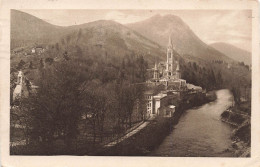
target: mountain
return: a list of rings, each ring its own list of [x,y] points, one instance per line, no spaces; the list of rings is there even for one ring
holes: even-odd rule
[[[233,59],[234,60],[238,61],[243,62],[248,65],[252,64],[252,60],[251,53],[247,51],[236,47],[232,45],[227,43],[220,42],[218,43],[214,43],[209,46],[211,46],[219,51],[223,53],[227,56]]]
[[[41,19],[27,13],[21,11],[15,10],[11,10],[11,49],[28,46],[38,44],[47,44],[51,42],[55,42],[57,41],[62,37],[63,37],[72,32],[79,29],[79,28],[84,27],[84,24],[80,25],[66,26],[59,26],[51,24]]]
[[[161,60],[165,55],[164,51],[162,47],[156,43],[146,38],[134,31],[116,22],[112,21],[102,20],[92,22],[79,26],[80,28],[78,30],[68,34],[60,40],[59,44],[63,46],[67,45],[72,48],[75,46],[80,48],[85,54],[92,55],[99,55],[104,56],[110,55],[118,57],[122,57],[126,55],[131,55],[132,53],[144,55],[146,57],[151,61]]]
[[[63,27],[53,25],[46,22],[38,18],[26,13],[16,10],[11,10],[11,49],[19,47],[23,47],[23,46],[32,44],[37,43],[42,43],[56,39],[62,36],[66,31]]]
[[[139,22],[128,24],[126,26],[138,32],[149,39],[157,42],[163,46],[167,46],[168,41],[170,36],[172,40],[173,48],[179,53],[183,55],[187,54],[206,60],[218,60],[231,61],[231,59],[215,49],[201,41],[199,37],[195,35],[193,31],[189,27],[182,19],[177,16],[173,15],[167,15],[163,16],[159,15],[156,15],[150,18]]]
[[[73,52],[76,46],[82,50],[83,54],[96,55],[103,55],[122,56],[134,54],[141,54],[149,57],[149,62],[154,63],[154,61],[159,61],[163,59],[166,53],[163,47],[123,25],[113,21],[101,20],[74,26],[65,26],[67,27],[53,25],[32,15],[16,10],[11,10],[11,49],[22,47],[31,47],[36,44],[52,45],[53,48],[57,46],[69,52]],[[68,51],[70,47],[71,51]]]
[[[23,69],[27,69],[27,77],[32,80],[38,76],[36,72],[42,61],[51,63],[52,61],[56,61],[73,58],[76,61],[80,61],[81,65],[87,68],[82,70],[91,77],[101,74],[108,76],[111,74],[116,75],[118,71],[122,68],[128,71],[128,76],[136,70],[136,58],[141,65],[145,63],[139,55],[143,55],[149,66],[145,69],[153,67],[155,62],[166,61],[166,52],[165,47],[169,39],[168,35],[171,31],[171,39],[176,50],[183,54],[182,50],[186,52],[185,56],[179,57],[178,53],[174,50],[174,56],[179,58],[182,71],[182,76],[188,81],[196,85],[210,86],[214,79],[216,74],[223,74],[223,81],[229,84],[231,76],[235,77],[234,82],[237,82],[237,78],[241,80],[240,74],[246,74],[242,76],[251,76],[246,68],[241,66],[235,65],[230,69],[227,68],[227,63],[216,64],[216,62],[206,61],[204,60],[223,60],[230,61],[232,60],[220,52],[202,42],[189,28],[180,18],[171,15],[167,16],[156,16],[145,21],[137,24],[149,29],[146,34],[132,29],[130,25],[123,25],[113,21],[101,20],[83,24],[65,27],[52,25],[38,18],[20,11],[12,10],[11,15],[11,44],[12,48],[25,47],[29,50],[36,43],[44,44],[49,47],[42,55],[29,55],[25,56],[23,53],[26,48],[18,54],[13,53],[11,57],[11,69],[16,69],[19,64],[24,64]],[[243,80],[250,83],[250,77],[247,77]],[[147,34],[154,34],[153,40]],[[210,83],[204,82],[205,76]],[[33,69],[28,68],[33,63]],[[158,25],[161,21],[162,25]],[[151,22],[153,19],[154,23]]]

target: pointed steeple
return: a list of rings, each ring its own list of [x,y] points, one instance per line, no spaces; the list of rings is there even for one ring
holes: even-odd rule
[[[155,65],[154,70],[158,70],[156,62]]]
[[[171,35],[169,35],[168,48],[171,48],[172,50],[172,44]]]

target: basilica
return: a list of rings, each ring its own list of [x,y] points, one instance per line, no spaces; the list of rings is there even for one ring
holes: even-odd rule
[[[185,89],[186,85],[186,80],[182,79],[181,78],[181,71],[179,62],[176,58],[176,55],[174,55],[173,45],[172,44],[171,37],[169,37],[169,40],[167,48],[167,54],[166,56],[167,58],[165,62],[155,63],[155,65],[153,69],[153,78],[152,78],[147,81],[148,83],[157,85],[162,84],[166,86],[169,91],[169,89],[176,90]]]
[[[147,80],[147,89],[145,93],[146,105],[147,105],[146,109],[147,116],[148,118],[153,117],[159,115],[166,117],[172,117],[174,113],[176,108],[180,105],[180,99],[183,99],[185,95],[187,97],[192,96],[195,94],[202,93],[202,88],[198,86],[191,84],[185,82],[187,81],[181,78],[181,69],[180,64],[177,58],[177,53],[173,49],[171,38],[169,36],[169,40],[167,48],[167,52],[166,56],[167,58],[165,62],[155,63],[154,68],[150,70],[153,74],[150,79]]]

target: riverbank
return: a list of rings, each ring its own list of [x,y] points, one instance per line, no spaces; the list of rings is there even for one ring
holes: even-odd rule
[[[99,155],[104,156],[108,155],[115,156],[143,156],[149,154],[153,150],[160,145],[166,136],[173,130],[174,126],[178,123],[179,119],[184,111],[190,108],[194,107],[199,106],[206,103],[216,99],[216,96],[214,92],[212,92],[207,96],[204,94],[199,94],[196,96],[190,96],[185,98],[181,100],[179,105],[173,117],[170,118],[157,116],[154,120],[149,120],[149,124],[144,128],[137,133],[115,145],[112,147],[107,148],[103,148],[92,154],[94,155]]]
[[[250,157],[251,147],[251,121],[250,110],[251,112],[250,102],[244,102],[244,103],[231,107],[222,113],[221,116],[222,121],[227,123],[234,127],[234,129],[231,135],[231,139],[233,140],[231,152],[232,151],[236,157]]]

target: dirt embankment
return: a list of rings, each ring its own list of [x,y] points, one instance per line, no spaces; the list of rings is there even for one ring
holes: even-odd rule
[[[250,157],[251,143],[251,120],[250,111],[250,104],[241,104],[239,105],[235,105],[235,106],[228,109],[221,114],[222,120],[223,121],[235,127],[231,137],[233,141],[232,147],[234,148],[230,151],[234,151],[235,156],[244,157]]]

